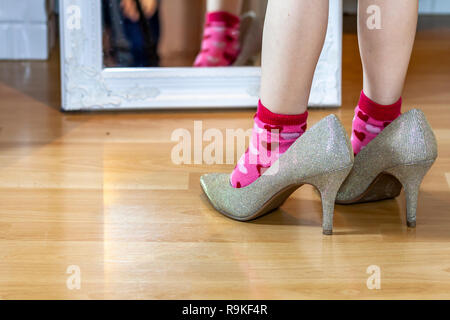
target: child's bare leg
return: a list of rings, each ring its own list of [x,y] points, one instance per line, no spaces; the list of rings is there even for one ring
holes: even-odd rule
[[[305,112],[307,108],[314,73],[323,45],[327,29],[329,0],[317,0],[313,1],[307,0],[269,0],[265,23],[263,42],[262,63],[261,102],[273,112],[284,114],[299,114]]]

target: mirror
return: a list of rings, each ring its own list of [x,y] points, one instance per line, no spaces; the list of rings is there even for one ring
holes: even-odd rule
[[[227,6],[240,7],[240,23],[232,27],[216,21],[205,22],[205,13],[208,7],[218,6],[219,1],[215,0],[200,1],[196,0],[102,0],[102,29],[103,59],[104,67],[110,68],[127,67],[219,67],[246,66],[260,66],[260,58],[263,24],[267,0],[227,0]]]
[[[59,0],[60,13],[61,70],[62,109],[66,111],[161,109],[186,108],[229,108],[256,107],[259,96],[262,32],[267,0]],[[342,0],[330,1],[328,31],[323,50],[316,69],[309,102],[309,107],[335,107],[341,104],[342,6]],[[231,18],[225,26],[216,24],[217,19],[205,19],[205,12],[218,11],[207,9],[219,3],[226,4],[239,3],[238,13],[241,23],[237,30],[227,30],[236,26]],[[219,36],[210,34],[212,31],[224,31]],[[230,46],[226,43],[224,51],[223,42],[235,44]]]

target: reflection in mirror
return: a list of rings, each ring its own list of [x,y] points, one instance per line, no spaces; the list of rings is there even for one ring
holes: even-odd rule
[[[243,66],[260,66],[260,58],[263,23],[267,1],[262,0],[109,0],[102,0],[103,56],[103,63],[106,68],[161,67],[220,67]]]

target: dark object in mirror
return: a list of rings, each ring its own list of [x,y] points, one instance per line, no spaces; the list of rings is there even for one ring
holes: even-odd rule
[[[145,8],[140,0],[102,0],[103,26],[103,40],[104,62],[105,67],[159,67],[158,45],[160,37],[159,0],[143,0],[154,4],[154,8],[148,9],[148,4]]]

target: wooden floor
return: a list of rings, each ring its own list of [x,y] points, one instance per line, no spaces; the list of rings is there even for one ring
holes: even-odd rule
[[[177,128],[188,128],[192,133],[194,120],[202,120],[204,128],[251,128],[253,110],[229,111],[196,111],[117,113],[60,113],[60,104],[58,55],[54,54],[50,62],[0,62],[0,299],[69,299],[74,298],[179,299],[184,298],[223,299],[324,299],[373,298],[377,299],[450,298],[450,23],[448,18],[429,20],[420,27],[404,96],[406,110],[417,106],[424,110],[435,130],[439,146],[439,158],[424,182],[420,198],[417,230],[408,230],[405,225],[404,198],[371,204],[336,207],[334,236],[323,236],[321,232],[321,206],[317,194],[308,185],[297,191],[280,210],[251,223],[240,223],[227,219],[213,210],[202,194],[198,181],[201,174],[214,171],[229,172],[233,166],[203,165],[176,166],[171,161],[171,132]],[[343,109],[311,110],[310,126],[331,112],[337,114],[349,130],[361,83],[361,71],[354,28],[345,27],[344,44]],[[381,269],[381,290],[369,290],[366,284],[369,275],[366,271],[373,264]],[[66,282],[70,275],[65,272],[69,266],[79,266],[81,273],[81,289],[68,290]]]

